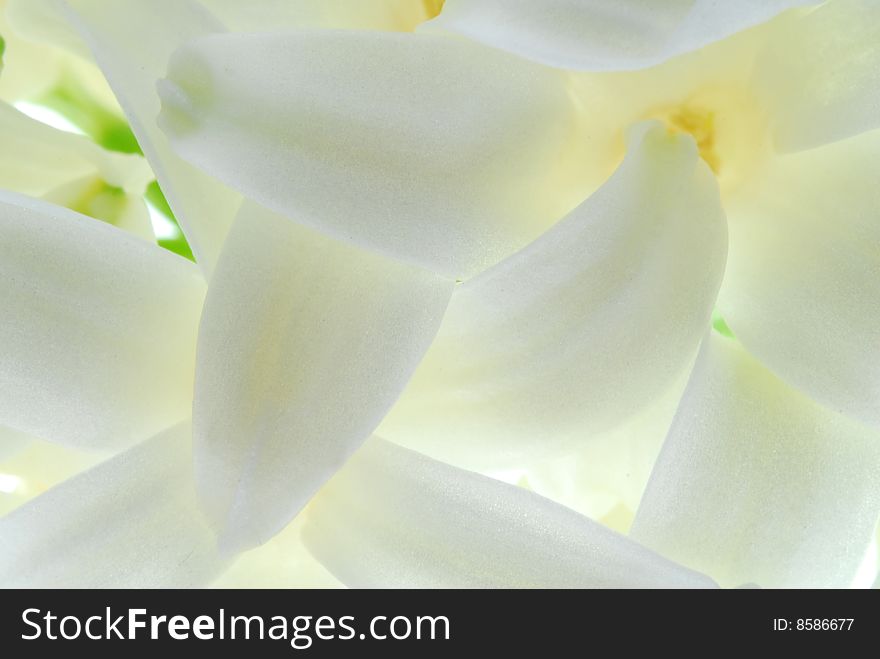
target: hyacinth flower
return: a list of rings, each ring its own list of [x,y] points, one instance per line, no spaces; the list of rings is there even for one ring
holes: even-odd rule
[[[850,585],[870,547],[880,509],[878,269],[880,253],[876,175],[880,11],[870,3],[741,2],[722,11],[710,3],[657,5],[473,0],[347,3],[114,2],[10,2],[36,37],[62,47],[78,43],[102,69],[194,252],[196,265],[105,223],[21,194],[3,193],[0,220],[5,281],[0,424],[59,445],[118,454],[29,501],[0,520],[0,581],[11,585],[151,585],[256,584],[267,563],[289,569],[284,585],[668,587]]]

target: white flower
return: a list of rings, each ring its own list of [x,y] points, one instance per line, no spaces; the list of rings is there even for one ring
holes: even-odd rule
[[[0,423],[61,443],[107,449],[141,443],[0,519],[0,580],[16,584],[206,584],[240,552],[272,539],[314,498],[274,547],[293,545],[304,583],[327,581],[299,546],[299,541],[346,586],[738,586],[849,585],[873,536],[880,509],[880,347],[877,96],[880,18],[877,5],[846,0],[780,13],[803,2],[655,4],[449,0],[445,3],[263,3],[61,0],[30,5],[65,19],[105,73],[192,246],[200,269],[109,227],[38,201],[3,193],[0,229],[6,323],[0,331]],[[672,424],[627,538],[530,491],[462,470],[524,469],[527,484],[626,530],[660,435]],[[646,454],[634,474],[566,484],[584,475],[573,455],[603,444],[618,467],[633,445]],[[256,549],[232,569],[231,583],[270,549]],[[715,305],[736,338],[709,330]]]

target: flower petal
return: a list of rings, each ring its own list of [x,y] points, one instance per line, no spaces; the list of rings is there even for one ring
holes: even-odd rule
[[[74,83],[94,104],[97,110],[108,118],[121,120],[122,112],[112,92],[100,71],[90,57],[88,50],[79,38],[57,16],[57,6],[53,4],[54,0],[4,0],[5,11],[0,11],[0,33],[4,41],[0,82],[0,98],[9,102],[42,100],[60,88]]]
[[[3,51],[0,55],[0,98],[10,102],[39,95],[54,85],[60,76],[60,71],[63,66],[58,49],[53,48],[24,39],[9,25],[9,8],[5,11],[0,10],[0,36],[3,40]],[[15,0],[11,0],[16,5],[20,4]]]
[[[32,440],[31,436],[25,433],[4,427],[0,427],[0,463],[15,455],[27,446]]]
[[[845,138],[880,126],[880,6],[873,0],[835,0],[801,16],[793,17],[770,43],[758,62],[754,86],[771,112],[776,145],[783,150],[796,150],[813,147]]]
[[[691,362],[708,323],[725,262],[726,230],[717,187],[707,166],[698,159],[693,141],[650,122],[633,131],[631,152],[621,167],[601,189],[532,245],[456,289],[439,335],[411,383],[379,431],[384,437],[461,466],[497,467],[569,448],[591,435],[611,429],[658,397]]]
[[[877,164],[880,159],[880,130],[806,152],[780,157],[754,176],[751,184],[726,205],[730,221],[730,250],[728,270],[719,298],[719,309],[738,339],[757,357],[781,377],[836,410],[849,414],[873,425],[880,425],[880,216],[880,188],[877,184]]]
[[[481,270],[531,241],[583,198],[590,185],[603,179],[585,175],[585,169],[598,166],[580,127],[564,74],[459,39],[361,31],[305,31],[280,33],[218,35],[191,42],[176,52],[171,61],[168,79],[159,83],[163,106],[160,122],[178,154],[265,206],[330,235],[461,279]]]
[[[880,538],[880,526],[878,526],[877,533],[868,548],[850,585],[850,589],[869,589],[875,587],[878,575],[878,558],[880,558],[880,545],[878,545],[878,538]]]
[[[198,509],[192,479],[190,426],[185,422],[54,488],[0,520],[0,584],[4,587],[126,587],[188,587],[206,584],[223,567],[216,550],[215,538]]]
[[[341,588],[342,584],[334,577],[307,550],[301,538],[301,531],[306,516],[300,515],[267,543],[241,554],[231,566],[211,584],[215,588]]]
[[[423,270],[354,248],[305,228],[247,201],[233,228],[208,292],[199,336],[194,409],[194,430],[198,484],[205,508],[222,533],[222,544],[233,551],[264,543],[287,524],[319,488],[375,428],[399,394],[433,338],[451,294],[453,283]]]
[[[683,373],[671,387],[643,410],[610,431],[590,438],[574,451],[530,464],[526,469],[525,478],[530,489],[567,507],[623,533],[628,532],[657,456],[670,427],[687,381],[687,373]]]
[[[166,138],[155,123],[160,106],[154,83],[165,73],[170,53],[186,40],[224,29],[204,8],[191,0],[117,0],[109,4],[100,0],[71,0],[60,5],[60,10],[89,46],[116,94],[175,214],[200,265],[210,274],[240,201],[239,195],[182,161],[171,151]]]
[[[2,433],[6,442],[10,433],[16,433],[19,441],[19,450],[4,456],[0,447],[0,481],[5,481],[6,487],[0,487],[0,518],[65,480],[93,466],[110,456],[105,452],[100,452],[69,448],[56,443],[46,442],[26,434],[4,428]]]
[[[436,14],[436,6],[441,0],[345,0],[265,0],[246,2],[239,0],[201,0],[231,31],[260,32],[286,30],[291,28],[380,30],[385,31],[413,31],[416,27]]]
[[[0,328],[0,423],[51,441],[86,447],[118,447],[141,440],[189,416],[197,327],[204,291],[203,279],[192,263],[108,225],[45,202],[0,191],[0,306],[3,318]]]
[[[63,184],[89,176],[99,177],[108,184],[134,194],[142,195],[147,184],[153,179],[148,163],[138,156],[106,151],[85,137],[56,129],[32,119],[6,103],[0,102],[0,132],[3,136],[3,148],[0,152],[0,187],[35,196],[41,195]]]
[[[91,56],[88,46],[74,28],[59,13],[59,3],[67,0],[4,0],[4,16],[13,32],[28,41],[60,49],[87,61]]]
[[[422,31],[449,31],[551,66],[577,70],[624,70],[644,68],[698,48],[769,19],[788,8],[815,3],[808,0],[740,0],[728,3],[706,0],[683,2],[676,0],[602,0],[576,3],[571,0],[446,0],[441,15],[423,27]]]
[[[870,543],[880,510],[880,433],[821,406],[775,377],[734,341],[713,333],[706,341],[678,413],[652,475],[630,536],[668,557],[712,576],[725,586],[755,583],[763,587],[848,587]]]
[[[154,236],[146,207],[141,199],[153,175],[146,161],[139,156],[106,151],[84,136],[68,133],[34,120],[6,103],[0,102],[0,132],[3,136],[3,148],[0,152],[0,187],[42,198],[117,226],[152,242]]]
[[[620,535],[564,507],[518,487],[448,465],[374,437],[365,444],[317,496],[308,509],[304,536],[307,546],[324,565],[345,584],[352,587],[591,587],[712,587],[711,580],[664,559]]]
[[[99,219],[151,242],[155,240],[148,210],[144,202],[143,194],[128,194],[122,189],[107,185],[103,180],[93,176],[86,176],[55,188],[40,197],[45,200],[65,207],[88,216]]]

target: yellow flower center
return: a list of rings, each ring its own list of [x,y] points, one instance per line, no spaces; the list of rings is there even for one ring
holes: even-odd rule
[[[649,113],[647,118],[657,118],[665,123],[669,131],[690,134],[695,141],[701,157],[711,169],[717,178],[722,194],[728,194],[758,167],[770,151],[766,117],[754,100],[746,91],[735,86],[722,85],[703,89],[681,102]]]
[[[716,151],[715,118],[714,111],[697,107],[686,106],[677,108],[664,118],[666,124],[670,132],[678,132],[690,134],[696,142],[700,155],[716,175],[720,174],[721,164],[719,157]]]

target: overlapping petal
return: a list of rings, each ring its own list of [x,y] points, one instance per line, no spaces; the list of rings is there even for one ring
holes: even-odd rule
[[[698,159],[693,140],[648,123],[632,134],[631,153],[613,177],[596,193],[529,247],[457,288],[438,337],[406,391],[379,432],[385,437],[454,463],[477,466],[502,466],[528,456],[559,451],[619,424],[661,394],[692,360],[709,320],[724,268],[727,234],[717,188],[708,167]]]
[[[242,553],[211,585],[215,588],[339,588],[344,587],[306,548],[301,537],[305,519],[305,514],[300,515],[269,541],[261,546]]]
[[[3,135],[3,148],[0,152],[0,187],[36,196],[107,222],[148,240],[154,239],[148,212],[142,198],[146,186],[153,176],[145,160],[138,156],[105,151],[86,137],[61,131],[32,119],[7,104],[0,102],[0,131]]]
[[[75,446],[106,447],[131,444],[189,416],[198,319],[204,294],[204,281],[194,264],[104,223],[48,203],[0,191],[0,307],[3,319],[0,327],[0,423],[48,440]]]
[[[0,98],[10,102],[41,93],[55,84],[59,74],[58,54],[54,51],[20,38],[10,29],[5,7],[0,4],[0,36],[3,40],[3,49],[0,72]]]
[[[323,236],[247,201],[238,217],[211,284],[200,329],[194,410],[194,431],[198,480],[203,501],[230,551],[263,543],[281,529],[374,429],[403,388],[436,333],[454,283],[413,266],[402,264]]]
[[[185,422],[63,483],[0,519],[0,583],[5,587],[189,587],[207,584],[225,566],[216,550],[216,540],[197,506],[192,477],[190,426]]]
[[[42,100],[59,88],[73,83],[96,104],[102,113],[120,117],[122,113],[105,79],[90,57],[88,50],[78,37],[53,13],[53,0],[3,0],[0,4],[0,32],[5,44],[2,60],[2,73],[0,77],[0,98],[8,102]]]
[[[449,31],[551,66],[577,70],[612,71],[644,68],[706,45],[764,21],[789,8],[815,3],[808,0],[738,0],[734,2],[717,2],[713,0],[597,0],[586,2],[567,0],[446,0],[441,15],[423,27],[422,31]]]
[[[535,462],[526,467],[524,475],[525,483],[534,491],[620,532],[628,532],[657,456],[670,427],[687,381],[687,367],[684,374],[658,398],[643,410],[611,430],[592,437],[576,445],[572,451]]]
[[[192,0],[119,0],[109,4],[100,0],[66,0],[58,3],[58,9],[88,45],[123,107],[145,155],[149,161],[201,267],[210,274],[240,202],[237,194],[178,158],[171,150],[156,123],[160,102],[154,85],[164,75],[171,52],[186,40],[225,29],[204,7]]]
[[[55,188],[44,194],[41,198],[83,214],[99,219],[147,240],[155,240],[149,213],[142,195],[130,194],[93,176],[86,176],[69,182]]]
[[[872,0],[835,0],[786,23],[784,30],[779,30],[757,62],[754,86],[771,113],[776,146],[784,150],[796,150],[813,147],[845,138],[880,126],[880,5]]]
[[[362,31],[299,31],[282,33],[217,35],[191,42],[176,52],[161,88],[163,109],[160,121],[177,153],[265,206],[333,236],[458,278],[472,275],[528,243],[582,199],[607,173],[582,129],[563,74],[460,39]]]
[[[89,48],[75,28],[68,23],[58,10],[60,0],[4,0],[4,17],[16,35],[20,35],[29,41],[60,49],[88,61],[92,56]]]
[[[719,309],[736,336],[757,357],[780,376],[832,408],[880,426],[880,217],[880,188],[877,184],[877,164],[880,157],[880,130],[823,147],[774,159],[754,176],[749,184],[725,206],[730,220],[730,251],[727,275],[719,297]]]
[[[0,102],[0,130],[3,136],[3,148],[0,152],[0,187],[35,196],[41,195],[58,186],[83,177],[93,176],[125,191],[141,195],[153,175],[144,159],[137,156],[110,152],[102,149],[85,137],[61,131],[30,118],[8,104]]]
[[[62,482],[97,464],[109,456],[109,452],[75,449],[56,443],[44,441],[27,434],[5,428],[0,431],[0,518]]]
[[[630,536],[673,560],[710,575],[725,587],[753,583],[766,587],[847,587],[850,583],[870,543],[880,514],[880,432],[821,406],[775,377],[733,340],[712,334],[706,341],[675,420],[648,485]]]
[[[712,580],[666,560],[618,534],[566,508],[527,491],[478,474],[461,470],[373,437],[321,491],[309,507],[304,536],[308,547],[339,580],[352,587],[712,587]]]

